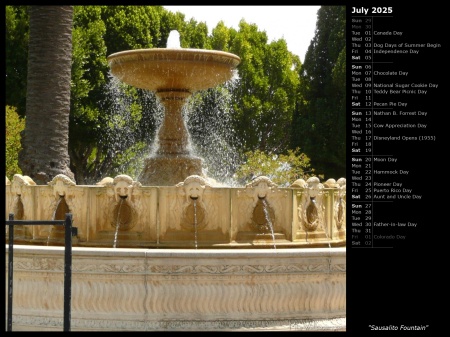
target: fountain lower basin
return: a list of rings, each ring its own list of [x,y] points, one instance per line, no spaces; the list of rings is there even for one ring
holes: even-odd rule
[[[317,178],[296,182],[289,188],[279,188],[266,177],[259,177],[241,188],[215,187],[199,176],[191,176],[175,186],[144,186],[125,175],[105,179],[94,186],[78,186],[64,175],[58,175],[47,185],[36,185],[27,177],[15,175],[13,181],[6,184],[6,212],[15,211],[24,220],[49,220],[69,211],[77,231],[73,244],[71,330],[116,331],[185,330],[345,330],[346,290],[345,207],[345,180],[332,180],[320,185]],[[13,298],[13,330],[63,330],[64,237],[50,226],[24,225],[15,227]]]
[[[71,331],[233,331],[276,330],[345,331],[346,297],[346,248],[313,248],[227,250],[217,249],[145,249],[74,247],[72,263]],[[63,331],[63,313],[64,247],[14,245],[13,331]]]

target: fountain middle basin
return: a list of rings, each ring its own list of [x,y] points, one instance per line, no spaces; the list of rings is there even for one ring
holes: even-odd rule
[[[224,51],[183,48],[154,48],[150,49],[141,49],[118,52],[111,55],[108,58],[109,65],[112,73],[123,82],[138,88],[154,91],[157,93],[167,91],[184,91],[189,93],[214,87],[232,78],[234,70],[240,62],[240,58],[236,55]]]

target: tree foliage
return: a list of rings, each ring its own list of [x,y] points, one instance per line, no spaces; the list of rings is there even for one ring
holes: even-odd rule
[[[171,30],[179,30],[181,47],[221,50],[236,54],[242,59],[237,71],[237,79],[192,96],[188,112],[188,125],[196,150],[202,155],[218,153],[208,165],[208,169],[221,177],[234,172],[251,153],[266,154],[268,158],[286,156],[300,146],[314,165],[320,165],[320,172],[330,172],[329,167],[343,168],[345,164],[345,45],[345,11],[340,7],[321,7],[316,35],[308,51],[304,64],[288,50],[284,39],[269,42],[266,33],[258,30],[257,25],[241,21],[238,29],[230,28],[219,22],[209,36],[207,24],[191,19],[187,21],[182,13],[172,13],[159,6],[93,6],[74,6],[73,29],[71,104],[69,127],[69,152],[72,170],[75,174],[77,183],[93,183],[104,177],[124,173],[136,178],[139,167],[152,146],[162,113],[161,108],[153,94],[119,83],[110,75],[107,59],[107,55],[125,50],[144,48],[165,48]],[[17,107],[18,115],[24,116],[26,86],[28,33],[28,17],[24,6],[7,6],[6,62],[7,86],[6,96],[7,104]]]
[[[244,164],[240,166],[236,173],[236,178],[243,183],[247,183],[252,179],[258,176],[267,176],[275,183],[281,187],[286,187],[291,185],[296,180],[301,178],[305,180],[314,175],[314,170],[310,165],[310,158],[303,153],[301,153],[299,148],[292,150],[288,150],[286,154],[267,153],[260,150],[245,152],[246,160]]]
[[[289,52],[284,39],[268,43],[267,33],[259,31],[255,24],[249,24],[241,20],[238,31],[232,40],[230,51],[240,56],[241,60],[239,67],[239,77],[234,94],[234,111],[233,126],[242,135],[244,150],[249,151],[259,150],[269,152],[284,153],[289,147],[289,129],[295,104],[295,94],[298,84],[298,77],[292,66],[300,62],[298,57]],[[220,25],[221,40],[217,37],[217,41],[223,40],[228,36]]]
[[[327,178],[345,177],[346,124],[345,95],[345,46],[346,12],[344,6],[323,6],[319,9],[315,35],[307,51],[303,65],[300,72],[300,83],[297,98],[297,105],[293,118],[292,147],[301,146],[312,159],[313,166],[319,171],[324,173]]]
[[[6,29],[5,48],[5,64],[6,68],[5,89],[5,104],[16,108],[18,115],[25,117],[26,103],[27,60],[28,56],[29,24],[29,20],[26,6],[5,6]]]
[[[22,149],[20,133],[25,127],[25,119],[19,116],[15,107],[6,106],[5,130],[6,132],[5,160],[6,176],[11,180],[14,174],[23,174],[18,164],[18,152]]]

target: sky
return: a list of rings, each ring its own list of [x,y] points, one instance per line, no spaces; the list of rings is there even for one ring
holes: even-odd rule
[[[303,63],[306,52],[315,33],[317,16],[317,12],[320,6],[270,6],[165,6],[163,7],[172,12],[180,12],[185,14],[185,20],[189,20],[192,18],[198,22],[206,22],[210,35],[212,29],[216,27],[217,23],[222,20],[227,27],[231,27],[238,30],[239,21],[243,19],[250,24],[256,24],[259,31],[265,31],[268,37],[268,43],[283,38],[287,41],[288,50],[299,56]]]

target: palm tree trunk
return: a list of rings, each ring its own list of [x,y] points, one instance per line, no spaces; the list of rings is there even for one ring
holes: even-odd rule
[[[58,174],[64,174],[74,180],[74,176],[69,167],[70,159],[68,152],[70,102],[72,49],[73,6],[29,6],[29,12],[30,34],[28,56],[28,69],[25,128],[22,135],[22,150],[19,155],[19,164],[24,175],[28,175],[38,184],[45,184],[50,181]]]

